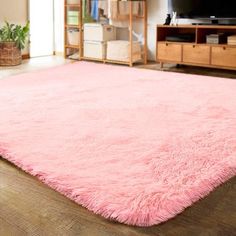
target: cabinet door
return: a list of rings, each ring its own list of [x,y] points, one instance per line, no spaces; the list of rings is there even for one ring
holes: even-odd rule
[[[213,46],[212,49],[212,61],[211,59],[212,65],[219,66],[228,67],[232,67],[236,68],[236,47],[224,46]]]
[[[177,62],[181,62],[182,60],[182,45],[180,44],[171,43],[159,42],[157,46],[157,59],[161,61],[163,60],[164,61]]]
[[[189,45],[183,45],[183,62],[196,64],[200,64],[209,65],[210,63],[210,46],[204,45],[198,45],[193,44]]]

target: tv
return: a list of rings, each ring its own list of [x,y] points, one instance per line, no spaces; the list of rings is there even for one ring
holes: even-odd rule
[[[169,13],[172,13],[173,11],[177,12],[178,19],[179,18],[200,19],[210,19],[214,22],[212,23],[217,23],[217,20],[224,19],[236,19],[236,0],[168,0],[168,3]]]

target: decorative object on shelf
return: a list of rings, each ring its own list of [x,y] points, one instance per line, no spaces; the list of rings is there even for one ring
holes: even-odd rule
[[[139,34],[134,31],[132,31],[133,36],[136,37],[137,41],[141,43],[143,46],[144,43],[144,39],[145,41],[143,34]]]
[[[22,60],[21,50],[24,49],[29,35],[29,22],[24,26],[12,24],[8,23],[10,22],[5,22],[5,24],[0,30],[0,66],[12,66],[21,64]]]
[[[164,25],[170,25],[171,21],[171,16],[172,15],[168,14],[167,15]]]
[[[175,26],[178,25],[177,18],[177,12],[172,12],[172,14],[171,25]]]

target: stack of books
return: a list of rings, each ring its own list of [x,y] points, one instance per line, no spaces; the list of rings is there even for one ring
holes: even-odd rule
[[[230,35],[232,36],[228,36],[228,40],[227,41],[229,45],[236,45],[236,35]]]

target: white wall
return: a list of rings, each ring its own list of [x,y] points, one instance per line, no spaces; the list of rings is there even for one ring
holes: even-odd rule
[[[23,24],[27,22],[28,16],[28,8],[27,10],[28,5],[27,0],[0,0],[0,22],[1,24],[6,20],[14,23]]]
[[[163,24],[165,20],[168,9],[168,7],[167,0],[149,0],[147,1],[148,7],[148,57],[150,60],[154,60],[155,59],[156,49],[156,25],[159,24]]]

